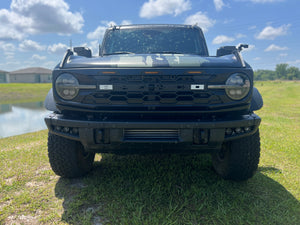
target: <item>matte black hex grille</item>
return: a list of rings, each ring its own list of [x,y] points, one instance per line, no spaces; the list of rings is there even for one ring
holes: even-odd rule
[[[134,91],[136,92],[126,91],[121,92],[115,91],[111,91],[103,93],[96,93],[89,95],[84,98],[83,103],[92,104],[116,104],[120,105],[129,104],[140,104],[144,105],[151,104],[176,104],[180,105],[197,104],[217,104],[222,103],[221,99],[217,96],[214,96],[209,93],[198,93],[190,91],[182,92],[183,91],[171,92],[140,92]]]
[[[208,75],[195,76],[183,75],[127,75],[125,76],[103,77],[96,77],[98,85],[105,84],[113,85],[113,90],[97,90],[85,96],[83,95],[81,102],[86,104],[125,105],[166,105],[170,104],[183,105],[199,105],[221,104],[223,103],[219,95],[211,91],[203,90],[191,90],[191,84],[204,84],[209,77]]]

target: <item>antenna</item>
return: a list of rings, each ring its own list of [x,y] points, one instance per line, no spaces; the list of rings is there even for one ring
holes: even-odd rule
[[[70,39],[70,49],[72,49],[72,39]]]

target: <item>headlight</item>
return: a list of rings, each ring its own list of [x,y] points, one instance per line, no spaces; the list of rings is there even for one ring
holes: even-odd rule
[[[61,75],[56,79],[55,86],[57,92],[60,97],[66,100],[70,100],[74,99],[77,95],[79,91],[79,84],[78,80],[72,75],[66,73]]]
[[[250,81],[248,77],[246,75],[237,73],[238,74],[234,74],[229,77],[226,82],[226,86],[225,90],[228,97],[234,100],[239,100],[245,97],[249,93],[250,89]]]

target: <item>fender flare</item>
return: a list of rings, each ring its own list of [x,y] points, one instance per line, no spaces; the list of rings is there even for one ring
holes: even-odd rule
[[[55,101],[53,95],[53,89],[51,88],[48,93],[45,100],[44,105],[47,110],[55,112],[59,112],[59,110],[57,109]]]
[[[261,109],[263,106],[263,101],[262,97],[257,88],[253,87],[252,100],[251,99],[250,112],[251,112]]]

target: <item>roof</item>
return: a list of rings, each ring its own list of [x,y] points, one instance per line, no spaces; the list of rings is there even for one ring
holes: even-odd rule
[[[52,70],[40,67],[29,67],[31,68],[27,68],[14,71],[10,72],[10,74],[52,74]]]
[[[175,24],[130,24],[128,25],[122,25],[114,26],[107,28],[110,30],[119,29],[136,28],[134,29],[141,28],[196,28],[201,30],[201,28],[197,25],[193,25]]]
[[[6,71],[0,70],[0,73],[9,73]]]

